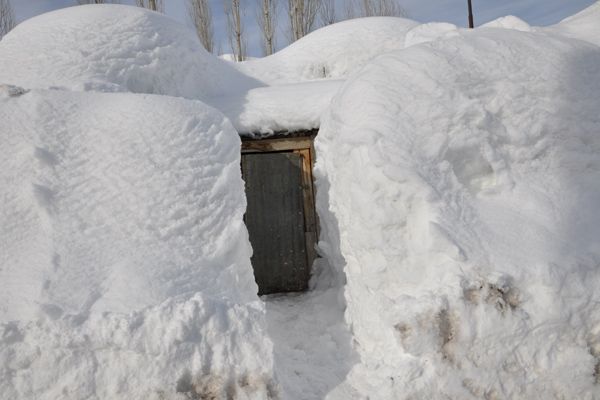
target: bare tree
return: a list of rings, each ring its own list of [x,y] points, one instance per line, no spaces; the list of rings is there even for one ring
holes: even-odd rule
[[[77,0],[77,3],[81,5],[88,4],[95,4],[114,3],[120,3],[120,0]]]
[[[189,15],[195,27],[199,39],[207,51],[213,52],[214,48],[214,34],[211,8],[208,0],[188,0],[187,7]]]
[[[350,18],[380,16],[387,16],[404,17],[407,15],[399,0],[347,0],[346,5],[346,17]]]
[[[276,21],[278,5],[278,0],[257,0],[258,5],[257,12],[257,22],[261,31],[263,54],[267,56],[273,54],[275,47],[275,39]]]
[[[10,0],[0,0],[0,39],[11,30],[14,28],[16,24],[14,12],[11,5]]]
[[[230,45],[236,61],[243,61],[246,56],[246,46],[243,34],[243,27],[241,15],[241,0],[224,0],[224,9],[227,21],[227,29]]]
[[[351,19],[359,17],[359,13],[357,10],[357,4],[356,0],[344,0],[343,5],[344,3],[344,18],[347,19]]]
[[[317,13],[320,7],[320,0],[288,0],[288,9],[290,20],[290,40],[295,41],[301,38],[310,32],[314,26]]]
[[[318,11],[319,21],[322,26],[326,26],[335,23],[337,20],[335,6],[335,0],[321,0],[321,6]]]
[[[364,16],[390,16],[401,17],[406,16],[406,12],[400,4],[399,0],[362,0],[363,8],[362,12]]]
[[[136,0],[136,4],[137,6],[146,8],[151,10],[160,12],[164,12],[164,7],[163,0]]]

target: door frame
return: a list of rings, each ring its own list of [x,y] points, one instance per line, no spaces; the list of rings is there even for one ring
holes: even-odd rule
[[[283,134],[278,134],[264,138],[258,138],[242,137],[241,150],[241,154],[249,154],[279,152],[292,152],[301,156],[302,162],[303,205],[304,207],[304,230],[307,260],[307,265],[310,273],[313,262],[318,256],[316,250],[319,234],[319,223],[315,205],[315,192],[313,176],[313,168],[315,161],[315,154],[313,142],[319,130],[310,130]]]

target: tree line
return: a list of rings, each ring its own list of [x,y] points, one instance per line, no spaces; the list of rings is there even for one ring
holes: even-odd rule
[[[274,53],[276,49],[276,42],[279,36],[280,15],[287,15],[288,20],[282,31],[284,36],[284,42],[291,43],[301,38],[315,29],[338,22],[345,19],[374,16],[392,16],[403,17],[407,15],[398,0],[345,0],[340,1],[331,0],[222,0],[227,23],[226,29],[230,47],[236,61],[243,61],[246,57],[246,40],[242,16],[245,12],[247,6],[254,6],[255,20],[261,34],[261,44],[263,55],[267,56]],[[211,8],[208,0],[188,0],[188,11],[196,29],[199,39],[208,51],[214,52],[215,47]],[[335,9],[340,3],[344,5],[342,10]],[[252,1],[254,4],[245,4]]]
[[[247,40],[245,32],[244,17],[248,8],[252,8],[255,15],[255,21],[261,34],[261,45],[264,55],[274,54],[279,36],[283,32],[285,42],[293,42],[301,38],[315,29],[346,19],[373,16],[406,16],[405,12],[400,4],[400,0],[234,0],[221,0],[226,21],[227,36],[232,53],[236,61],[242,61],[246,58]],[[185,0],[189,17],[203,46],[210,52],[216,52],[212,9],[209,0]],[[0,0],[0,39],[16,25],[15,16],[9,0]],[[134,0],[137,6],[164,13],[164,0]],[[75,4],[89,4],[120,3],[122,0],[75,0]],[[280,19],[281,15],[287,15],[288,21],[280,31]],[[342,9],[338,9],[341,3]]]

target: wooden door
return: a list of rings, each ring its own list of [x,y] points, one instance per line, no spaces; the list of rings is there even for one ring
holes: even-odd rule
[[[252,153],[242,155],[242,169],[246,187],[247,208],[245,219],[253,249],[252,263],[260,294],[301,291],[306,290],[310,273],[305,231],[305,223],[303,171],[304,159],[300,152],[282,152]]]

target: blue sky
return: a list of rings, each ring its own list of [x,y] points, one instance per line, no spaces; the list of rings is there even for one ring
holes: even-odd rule
[[[546,25],[555,23],[568,16],[573,14],[594,3],[597,0],[472,0],[473,4],[476,24],[480,24],[502,16],[511,14],[519,17],[534,25]],[[466,26],[466,0],[400,0],[410,18],[423,22],[438,21],[450,22],[462,26]],[[11,0],[17,18],[19,22],[45,12],[74,5],[77,0]],[[255,24],[253,7],[257,0],[246,0],[246,14],[245,18],[248,47],[250,55],[260,55],[259,37]],[[222,0],[210,0],[214,16],[215,36],[220,45],[222,52],[229,52],[229,48],[225,34]],[[164,0],[166,7],[166,14],[186,24],[191,25],[187,17],[185,4],[187,0]],[[284,33],[280,32],[278,46],[280,48],[286,45]],[[286,21],[283,14],[280,19],[282,31]],[[133,0],[122,0],[123,4],[133,3]],[[288,0],[279,0],[283,6]]]

